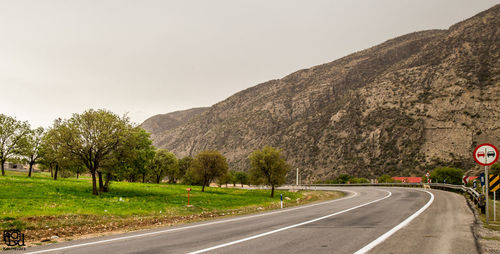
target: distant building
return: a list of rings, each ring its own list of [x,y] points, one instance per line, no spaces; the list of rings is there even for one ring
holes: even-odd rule
[[[8,170],[25,170],[29,168],[27,167],[29,166],[25,165],[19,163],[7,162],[5,164],[5,169]]]

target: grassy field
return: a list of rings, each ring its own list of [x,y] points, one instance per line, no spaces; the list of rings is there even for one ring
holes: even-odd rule
[[[275,198],[269,198],[270,190],[247,190],[232,188],[206,188],[205,192],[201,192],[201,187],[169,184],[150,184],[119,182],[112,182],[110,192],[95,196],[91,194],[91,182],[87,176],[77,180],[73,178],[53,180],[45,173],[37,173],[31,178],[27,178],[25,174],[10,171],[6,177],[0,177],[0,230],[17,228],[25,231],[27,240],[32,242],[43,241],[55,235],[61,238],[69,239],[76,236],[111,231],[124,231],[159,226],[171,225],[223,216],[242,214],[271,209],[278,208],[280,194],[291,199],[284,199],[285,207],[314,201],[337,198],[343,195],[335,192],[299,192],[275,191]],[[187,206],[187,193],[186,188],[192,188],[190,199],[191,206]]]

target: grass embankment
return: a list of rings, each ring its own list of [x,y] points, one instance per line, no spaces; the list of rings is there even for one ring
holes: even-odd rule
[[[478,209],[478,213],[480,214],[480,219],[482,220],[484,227],[492,230],[499,231],[500,231],[500,201],[496,200],[496,221],[492,220],[494,219],[494,215],[493,200],[489,200],[489,225],[486,225],[486,215],[480,213],[480,209]],[[500,240],[500,239],[496,239],[499,240]]]
[[[39,173],[28,179],[25,174],[9,172],[8,176],[0,177],[0,230],[17,228],[24,231],[27,242],[35,243],[42,241],[48,241],[53,235],[66,240],[90,234],[109,232],[119,232],[161,226],[165,226],[217,217],[236,215],[277,208],[280,206],[279,201],[280,194],[291,199],[284,199],[284,206],[291,206],[315,201],[339,198],[344,194],[337,192],[310,191],[306,192],[291,192],[276,190],[274,199],[269,197],[270,190],[249,190],[226,188],[206,188],[205,192],[201,192],[201,187],[197,186],[174,185],[168,184],[150,184],[119,182],[112,182],[110,192],[95,196],[91,194],[91,184],[88,178],[74,179],[75,178],[52,180],[47,174]],[[187,193],[186,188],[192,188],[190,195],[190,207],[187,206]]]

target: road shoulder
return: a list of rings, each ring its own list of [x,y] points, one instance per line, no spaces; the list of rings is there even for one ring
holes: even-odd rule
[[[435,201],[427,210],[405,227],[397,232],[391,237],[374,248],[370,253],[454,253],[465,253],[469,254],[474,253],[480,253],[480,249],[475,240],[473,232],[473,225],[475,221],[474,215],[468,206],[464,197],[455,193],[437,190],[431,190],[435,197]]]

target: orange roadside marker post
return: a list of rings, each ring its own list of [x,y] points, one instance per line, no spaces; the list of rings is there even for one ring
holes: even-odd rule
[[[191,188],[187,188],[186,190],[188,191],[188,204],[187,204],[189,207],[190,203],[189,205],[190,201],[190,194]]]

